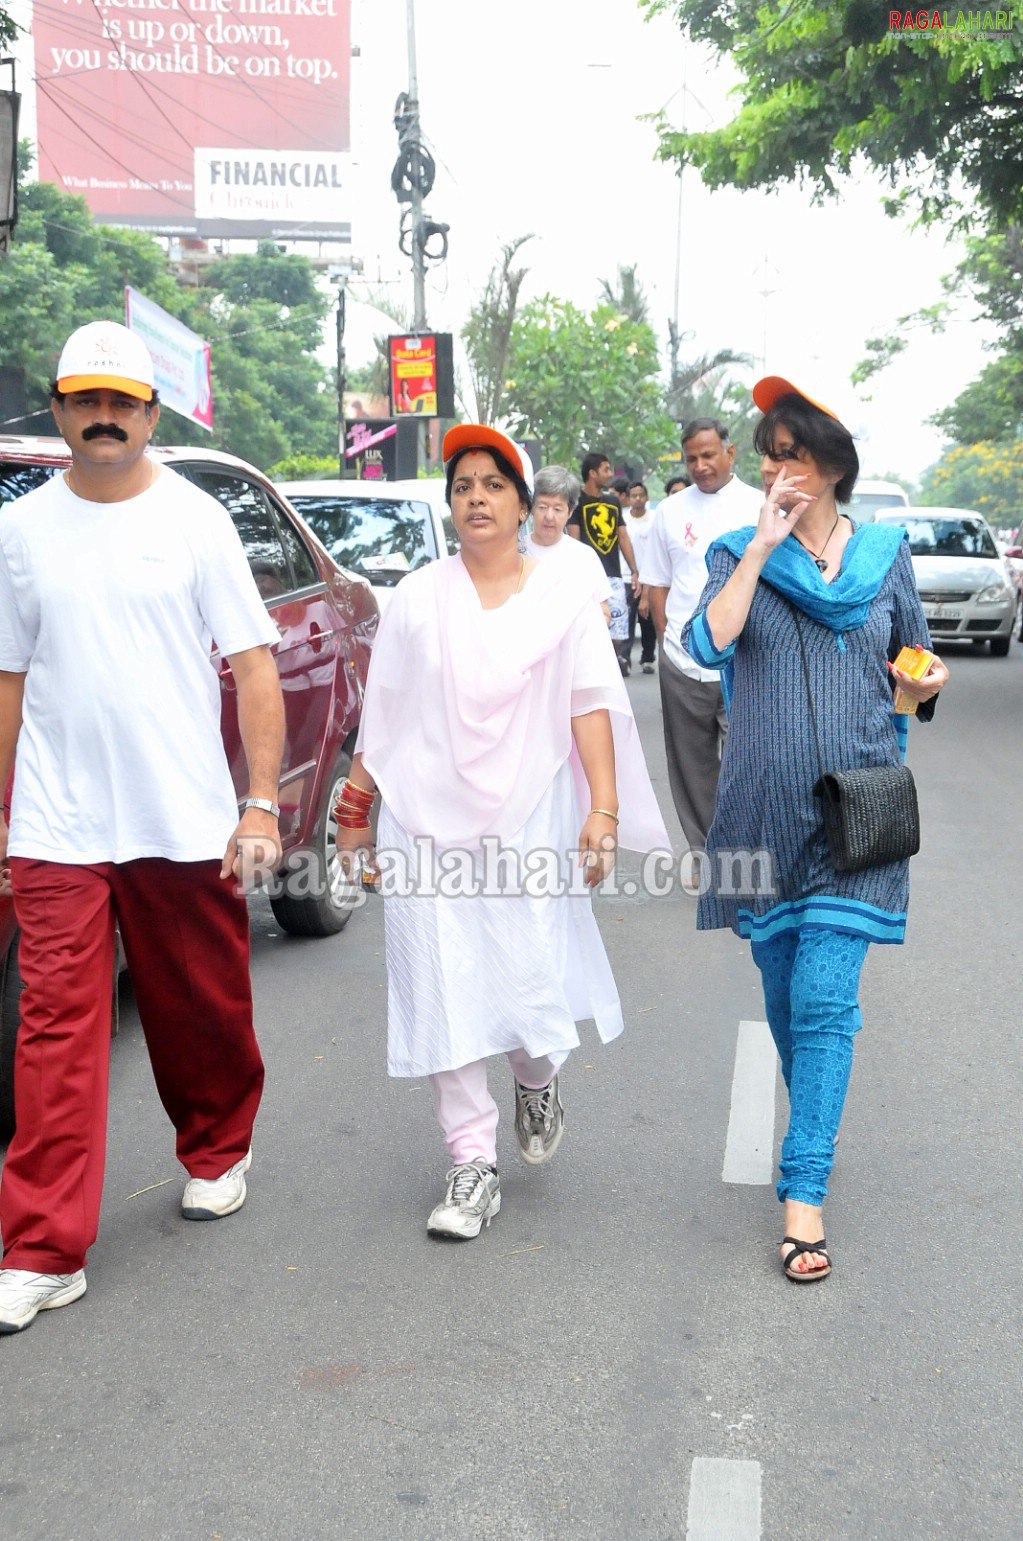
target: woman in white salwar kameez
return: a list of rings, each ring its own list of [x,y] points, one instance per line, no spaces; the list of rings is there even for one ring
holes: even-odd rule
[[[388,996],[388,1071],[395,1076],[428,1076],[451,1163],[444,1196],[428,1218],[430,1235],[461,1239],[475,1238],[501,1207],[496,1157],[497,1106],[487,1088],[487,1058],[506,1053],[515,1082],[515,1131],[520,1154],[532,1165],[548,1161],[561,1141],[564,1125],[558,1071],[579,1040],[575,1023],[592,1018],[606,1043],[624,1028],[618,994],[591,907],[590,892],[613,868],[618,839],[636,850],[668,846],[607,627],[586,578],[519,553],[519,531],[531,504],[532,474],[527,455],[502,433],[477,425],[461,425],[444,436],[448,499],[462,551],[406,576],[393,595],[374,645],[352,773],[338,800],[338,847],[344,865],[376,860],[384,899]],[[382,798],[375,854],[369,844],[369,812],[377,788]]]

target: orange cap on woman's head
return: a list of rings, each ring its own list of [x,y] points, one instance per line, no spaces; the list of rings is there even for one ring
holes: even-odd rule
[[[533,467],[528,454],[525,449],[499,430],[479,424],[460,424],[448,430],[444,437],[442,447],[442,459],[446,467],[456,454],[468,449],[496,449],[520,474],[531,495],[534,487]]]
[[[827,415],[840,422],[838,414],[821,402],[811,397],[807,393],[791,382],[780,376],[765,376],[752,387],[752,394],[755,405],[764,413],[769,412],[783,396],[790,394],[796,395]]]

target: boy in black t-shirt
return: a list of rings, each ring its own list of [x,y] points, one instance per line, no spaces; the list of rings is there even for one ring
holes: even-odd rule
[[[567,525],[568,533],[596,551],[611,584],[611,620],[610,633],[618,656],[622,674],[627,676],[630,671],[627,655],[628,641],[628,604],[626,586],[621,576],[620,555],[624,556],[630,570],[633,590],[638,590],[638,573],[631,540],[623,524],[620,501],[609,489],[614,473],[607,456],[600,452],[592,452],[583,459],[581,468],[583,485],[580,500]]]

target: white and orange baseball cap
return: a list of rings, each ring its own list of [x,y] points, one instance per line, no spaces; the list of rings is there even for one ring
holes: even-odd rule
[[[520,474],[531,495],[534,488],[534,478],[531,460],[525,449],[500,431],[483,425],[473,424],[460,424],[448,430],[444,437],[442,447],[442,459],[446,467],[456,454],[468,449],[496,449]]]
[[[65,343],[57,369],[56,383],[62,394],[108,387],[147,401],[152,400],[154,389],[154,366],[149,350],[140,336],[118,322],[98,321],[85,324],[72,333]]]
[[[755,383],[752,389],[752,395],[755,405],[764,413],[769,412],[783,396],[791,394],[801,398],[835,420],[840,421],[837,413],[785,378],[778,376],[766,376]]]

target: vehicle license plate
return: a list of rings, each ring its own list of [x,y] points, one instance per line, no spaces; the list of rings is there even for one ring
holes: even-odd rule
[[[951,607],[939,604],[926,604],[922,606],[926,619],[957,621],[962,620],[963,612],[960,608]]]

